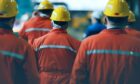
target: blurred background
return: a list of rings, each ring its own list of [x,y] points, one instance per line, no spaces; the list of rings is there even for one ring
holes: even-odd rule
[[[87,26],[91,24],[91,13],[95,11],[100,11],[104,10],[105,6],[108,1],[109,0],[48,0],[54,4],[54,7],[58,7],[56,6],[61,5],[67,7],[70,11],[72,19],[72,21],[71,21],[68,29],[68,33],[74,37],[80,40],[84,39],[83,38],[83,33],[87,27]],[[33,12],[37,7],[41,1],[42,0],[16,0],[19,6],[18,9],[19,9],[19,13],[17,17],[17,19],[15,23],[14,30],[13,28],[14,32],[18,32],[22,27],[24,23],[25,22],[32,17],[32,14]],[[127,0],[127,1],[129,4],[131,10],[135,13],[137,21],[136,24],[137,29],[140,30],[140,0]]]

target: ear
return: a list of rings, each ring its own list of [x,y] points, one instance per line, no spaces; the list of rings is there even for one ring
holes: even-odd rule
[[[38,11],[34,11],[36,12],[33,12],[34,17],[35,16],[39,16],[39,12]]]
[[[104,24],[108,24],[108,19],[105,15],[103,19]]]

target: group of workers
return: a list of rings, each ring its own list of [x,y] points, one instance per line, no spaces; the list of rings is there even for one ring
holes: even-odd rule
[[[134,14],[130,10],[126,1],[124,0],[109,0],[104,11],[105,18],[106,24],[106,30],[102,24],[99,28],[100,32],[96,32],[96,34],[89,37],[85,39],[81,42],[70,36],[67,32],[68,25],[70,20],[71,20],[69,11],[64,7],[60,6],[54,9],[53,5],[47,0],[43,0],[40,4],[37,11],[35,11],[34,16],[30,20],[25,23],[23,27],[19,33],[19,38],[15,36],[12,31],[13,23],[14,25],[15,18],[18,12],[17,8],[17,4],[15,0],[0,0],[0,68],[1,66],[0,75],[0,84],[140,84],[140,39],[140,32],[132,28],[135,21]],[[96,17],[97,21],[95,22],[98,26],[100,21],[98,17]]]

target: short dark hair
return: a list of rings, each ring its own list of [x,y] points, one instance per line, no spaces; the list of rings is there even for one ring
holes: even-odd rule
[[[113,17],[107,16],[108,20],[114,23],[122,24],[123,23],[127,23],[128,21],[128,17]]]
[[[0,18],[0,22],[4,22],[9,21],[13,19],[15,19],[15,17],[11,17],[7,18]]]
[[[0,23],[1,21],[0,26],[0,27],[5,29],[8,30],[12,30],[12,26],[10,26],[4,23],[11,22],[9,21],[13,20],[13,23],[14,25],[15,17],[10,17],[8,18],[0,18]]]
[[[68,22],[56,21],[54,21],[54,23],[61,26],[68,25]]]

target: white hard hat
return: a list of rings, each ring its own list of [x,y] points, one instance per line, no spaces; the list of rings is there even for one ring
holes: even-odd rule
[[[101,19],[103,16],[103,12],[101,11],[94,11],[92,14],[92,18]]]

